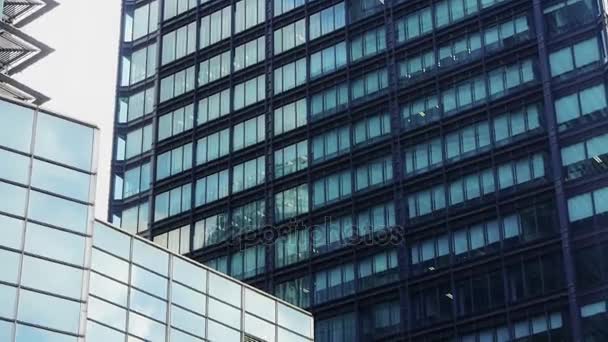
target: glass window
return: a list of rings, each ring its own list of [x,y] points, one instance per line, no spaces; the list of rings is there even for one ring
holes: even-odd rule
[[[307,337],[312,338],[312,329],[312,321],[309,317],[302,313],[286,306],[286,305],[279,303],[278,306],[278,324],[288,329]]]
[[[18,315],[18,319],[22,321],[50,328],[68,332],[75,334],[78,333],[78,329],[80,321],[81,306],[79,302],[70,301],[33,292],[21,289],[20,293]],[[53,310],[40,310],[41,306],[43,308],[53,308]]]
[[[274,134],[278,135],[302,126],[306,124],[307,120],[307,103],[306,99],[301,99],[295,102],[291,103],[274,110]]]
[[[173,280],[177,281],[190,287],[201,292],[206,292],[207,271],[198,266],[188,262],[179,258],[172,258],[173,262]]]
[[[278,29],[274,31],[274,54],[276,55],[289,50],[295,47],[303,44],[306,40],[306,18],[297,21],[289,24]]]
[[[591,194],[587,193],[582,195],[576,196],[572,198],[568,199],[568,210],[569,214],[570,222],[574,222],[585,218],[593,216],[593,210]]]
[[[26,194],[27,190],[24,188],[12,185],[4,182],[0,182],[0,193],[4,194],[0,198],[0,211],[11,214],[20,216],[24,216],[25,208]]]
[[[36,137],[34,154],[42,157],[87,171],[91,171],[92,164],[93,146],[94,129],[46,114],[40,112],[37,122]]]
[[[87,231],[89,206],[84,205],[34,191],[30,191],[29,217],[35,220],[51,224],[78,232],[83,233]]]
[[[81,286],[83,274],[81,269],[65,266],[29,256],[24,256],[23,263],[23,267],[21,277],[21,283],[25,286],[42,290],[64,296],[76,299],[80,299],[81,295]]]
[[[177,29],[171,32],[164,34],[162,38],[162,49],[161,56],[162,66],[173,61],[181,58],[192,53],[196,50],[196,22],[192,22]]]
[[[70,263],[81,266],[84,264],[85,248],[85,238],[83,237],[39,225],[30,222],[27,225],[25,240],[25,250],[29,252],[49,258]]]
[[[112,329],[106,327],[91,321],[87,321],[86,340],[89,342],[96,342],[119,341],[124,341],[124,334]],[[43,340],[49,342],[51,341],[45,340]]]
[[[88,317],[94,319],[111,327],[117,329],[124,331],[126,328],[126,318],[127,310],[90,296],[89,300],[87,313]]]
[[[0,122],[3,122],[0,126],[0,145],[23,152],[29,153],[33,128],[34,114],[34,110],[29,108],[14,104],[4,100],[0,100]]]
[[[40,341],[49,342],[77,342],[77,337],[67,335],[40,329],[29,326],[18,324],[16,331],[16,342]]]
[[[91,271],[89,286],[90,293],[105,300],[116,304],[125,307],[127,306],[128,287],[125,285]]]
[[[20,183],[25,185],[28,181],[29,170],[30,164],[30,159],[29,157],[18,154],[1,149],[0,150],[0,158],[3,162],[3,166],[0,170],[0,178],[2,178],[14,182]]]
[[[207,47],[229,37],[231,33],[232,15],[232,9],[230,5],[222,9],[215,12],[202,18],[200,22],[200,30],[199,34],[200,40],[200,49]]]
[[[167,298],[167,279],[157,275],[135,265],[133,265],[131,271],[131,285],[152,294],[162,298]]]
[[[0,248],[0,259],[2,262],[3,267],[3,271],[0,275],[0,280],[7,282],[16,284],[18,280],[19,270],[21,262],[21,258],[20,254],[14,253]]]
[[[265,36],[261,36],[261,37],[240,45],[235,48],[234,53],[234,62],[233,60],[234,72],[254,65],[264,60],[265,58],[265,49],[266,45]]]
[[[94,226],[95,230],[93,236],[93,245],[128,260],[130,257],[130,242],[131,238],[127,235],[98,222],[96,222]]]
[[[209,295],[210,295],[232,305],[237,307],[241,307],[241,285],[217,274],[213,273],[209,273]]]
[[[100,273],[113,278],[121,281],[128,284],[129,267],[129,263],[125,261],[112,256],[106,253],[100,251],[96,249],[93,249],[92,256],[92,269]]]
[[[0,234],[0,246],[3,246],[15,249],[21,249],[22,243],[21,245],[24,227],[24,221],[9,217],[8,216],[0,215],[0,227],[2,227],[2,234]]]
[[[133,253],[132,260],[136,263],[160,274],[166,276],[168,273],[168,253],[147,243],[137,240],[133,240]]]
[[[209,317],[237,329],[241,329],[241,312],[237,309],[214,299],[209,298]]]
[[[209,319],[208,324],[208,334],[207,338],[212,341],[238,342],[240,341],[241,337],[241,332],[237,331],[215,322]]]
[[[144,317],[133,312],[129,312],[129,333],[137,336],[149,341],[154,341],[165,342],[165,326],[159,323]]]
[[[205,337],[205,318],[194,314],[175,306],[171,306],[171,325],[190,333],[200,337]]]
[[[167,314],[167,306],[166,302],[139,291],[132,288],[130,291],[130,295],[129,300],[131,309],[139,313],[155,319],[159,321],[165,322]]]
[[[198,104],[197,125],[200,125],[226,115],[230,112],[230,102],[231,90],[232,89],[228,88],[200,100]]]
[[[72,170],[53,164],[34,159],[32,171],[32,186],[58,194],[76,199],[82,201],[89,202],[89,186],[91,182],[91,176],[87,174]]]

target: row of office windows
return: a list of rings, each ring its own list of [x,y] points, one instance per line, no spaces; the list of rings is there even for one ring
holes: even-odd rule
[[[306,259],[313,255],[324,253],[337,248],[344,247],[357,235],[363,236],[387,229],[395,225],[394,203],[384,203],[360,211],[355,214],[354,219],[350,216],[345,216],[338,218],[329,218],[329,221],[324,222],[309,229],[297,231],[281,237],[277,240],[277,244],[275,245],[276,267],[283,267]]]
[[[440,28],[458,21],[464,18],[475,14],[484,9],[506,0],[467,0],[465,4],[460,0],[443,0],[431,6],[419,10],[396,20],[397,41],[401,43],[429,33],[436,29]]]
[[[408,197],[410,218],[421,217],[446,207],[458,205],[495,193],[497,189],[504,190],[545,176],[544,157],[540,153],[526,158],[504,164],[473,174],[451,182],[446,186],[438,186],[414,194]],[[336,174],[316,180],[311,187],[312,195],[312,208],[318,208],[350,195],[354,191],[360,191],[373,186],[384,184],[392,180],[392,158],[383,158],[360,166],[351,171]],[[229,176],[228,169],[197,180],[197,188],[195,202],[197,206],[204,205],[228,196],[229,192],[235,193],[265,183],[265,159],[263,156],[234,166],[232,170],[232,186],[228,188]],[[277,222],[309,212],[309,187],[305,184],[301,186],[286,190],[275,195],[275,218]],[[168,152],[159,156],[158,165],[163,167],[157,173],[160,177],[180,172],[191,166],[191,143]],[[176,192],[182,186],[160,195],[162,200],[156,220],[162,219],[183,212],[182,206],[189,210],[190,190],[183,199]],[[147,188],[142,180],[149,179],[149,170],[146,165],[133,169],[129,175],[125,189],[130,195]],[[253,172],[246,173],[245,169]],[[188,202],[183,204],[179,201]]]
[[[230,5],[200,18],[199,44],[201,49],[211,46],[235,34],[248,29],[265,21],[265,0],[241,0],[236,3],[233,11]],[[308,22],[306,27],[306,18],[288,25],[275,31],[274,36],[275,45],[274,54],[280,53],[305,42],[308,34],[310,39],[314,39],[345,26],[345,6],[343,2],[310,15]],[[167,34],[162,37],[163,44],[162,65],[166,64],[194,52],[196,48],[196,23],[194,22]]]
[[[408,197],[409,217],[412,219],[425,216],[448,207],[464,204],[472,200],[481,199],[485,196],[517,186],[523,185],[534,180],[541,179],[545,176],[545,158],[542,153],[538,153],[525,158],[513,161],[475,173],[470,174],[447,184],[438,185],[416,193]]]
[[[515,304],[524,300],[551,294],[563,288],[564,284],[563,275],[560,271],[563,266],[561,254],[547,254],[526,259],[507,265],[503,268],[488,270],[481,275],[465,277],[454,276],[453,282],[447,279],[436,281],[434,286],[421,289],[411,289],[412,326],[417,329],[459,317],[482,313],[507,304]]]
[[[491,148],[500,146],[510,142],[514,139],[524,136],[528,133],[540,128],[539,104],[534,104],[496,116],[492,119],[467,126],[441,136],[407,148],[405,154],[405,168],[406,174],[410,175],[424,172],[442,165],[487,151]]]
[[[168,34],[163,37],[163,47],[162,60],[164,64],[194,52],[196,48],[196,23],[192,23]],[[477,12],[482,9],[505,0],[480,1],[472,0],[463,5],[461,1],[445,0],[435,5],[435,24],[438,28]],[[231,32],[232,11],[227,7],[201,19],[201,46],[205,47],[230,36]],[[313,39],[345,26],[345,4],[340,3],[310,16],[308,26],[308,36]],[[484,35],[484,43],[490,50],[496,45],[502,46],[512,44],[512,40],[527,36],[528,29],[527,18],[523,16],[487,30]],[[398,41],[403,41],[431,31],[433,27],[431,7],[412,14],[398,21],[397,26]],[[263,0],[244,0],[237,2],[234,14],[236,33],[264,21]],[[307,36],[305,18],[275,31],[275,53],[283,52],[305,42]],[[465,49],[467,54],[473,54],[481,45],[479,35],[473,35],[451,47],[446,45],[441,50],[438,60],[444,60],[446,64],[451,64],[455,61],[462,60],[461,51],[447,52],[453,48],[459,50],[464,44],[470,44],[471,48]],[[375,51],[382,50],[386,43],[380,38],[377,43],[359,36],[353,43],[351,58],[355,61],[360,54],[357,42],[361,41]],[[257,62],[264,58],[256,55],[264,54],[264,49],[260,49],[258,38],[258,47],[251,54]],[[244,63],[236,63],[237,56],[241,54],[235,50],[235,67]],[[401,74],[406,75],[416,74],[416,69]],[[377,32],[384,36],[384,27]],[[565,51],[560,51],[560,56],[564,57]],[[145,12],[143,8],[148,6],[141,6],[141,13]],[[431,69],[431,64],[422,69]],[[430,60],[425,60],[423,64],[429,64]],[[431,60],[436,60],[433,54]],[[411,67],[415,68],[416,61]],[[593,55],[586,58],[593,59]],[[185,5],[179,5],[184,9]]]
[[[553,36],[576,29],[578,27],[592,22],[600,14],[599,9],[600,9],[598,1],[594,0],[581,0],[577,1],[563,0],[552,2],[543,9],[546,28],[549,36]]]
[[[304,44],[308,39],[312,40],[329,33],[344,27],[346,24],[345,4],[342,2],[309,16],[307,27],[306,22],[306,18],[300,20],[296,22],[289,24],[274,31],[274,53],[275,55],[289,50],[297,46]],[[305,28],[308,27],[308,32]]]
[[[426,96],[402,105],[401,108],[405,129],[413,129],[438,120],[443,116],[452,116],[475,105],[491,100],[503,97],[536,80],[536,74],[533,59],[524,59],[519,62],[493,69],[485,74],[462,81],[456,85],[442,90],[440,94]]]
[[[372,161],[357,167],[356,169],[316,180],[311,187],[312,191],[313,208],[318,208],[350,195],[353,190],[360,191],[392,181],[392,158],[388,157]],[[195,201],[196,206],[204,205],[226,197],[231,193],[236,193],[264,183],[266,179],[265,162],[265,157],[261,156],[232,167],[232,177],[231,186],[228,186],[229,180],[229,173],[227,169],[199,179],[196,182]],[[178,214],[190,208],[190,191],[184,192],[184,197],[176,195],[178,190],[186,187],[190,190],[190,183],[157,195],[158,207],[155,211],[155,221]],[[278,221],[308,211],[308,189],[306,195],[302,194],[298,196],[299,191],[293,196],[294,189],[290,189],[276,195],[275,206]],[[187,167],[191,167],[191,143],[160,155],[157,161],[159,166],[164,166],[156,174],[165,177],[176,172],[181,172]],[[187,153],[190,157],[189,161],[184,160]],[[296,210],[301,207],[301,211]],[[303,202],[306,197],[306,203]]]
[[[399,309],[399,299],[375,304],[370,307],[363,308],[357,316],[354,312],[345,313],[315,322],[315,341],[324,342],[348,342],[356,340],[357,328],[359,320],[363,323],[360,328],[364,338],[382,337],[388,332],[392,332],[397,329],[402,318]],[[562,312],[549,312],[549,313],[530,315],[532,317],[514,319],[511,324],[498,325],[494,327],[481,329],[477,327],[471,327],[474,332],[455,335],[444,341],[465,342],[497,342],[520,341],[561,341],[569,339],[568,327],[564,324]],[[595,330],[596,336],[602,336],[603,329],[598,328],[596,324]],[[433,336],[429,340],[436,340],[437,336]]]
[[[201,48],[205,48],[231,36],[231,34],[240,32],[261,23],[265,20],[264,0],[243,0],[236,3],[234,12],[230,7],[226,7],[206,16],[201,19],[200,43]],[[308,39],[312,40],[344,27],[346,23],[347,12],[345,3],[341,2],[274,31],[274,54],[282,53],[305,43]],[[435,14],[434,26],[439,28],[473,14],[502,0],[484,1],[468,1],[465,7],[461,1],[444,0],[434,6]],[[396,25],[398,41],[405,41],[429,32],[433,29],[432,10],[428,7],[397,21]],[[367,0],[350,2],[349,12],[353,21],[367,14],[372,13],[382,8],[382,4]],[[290,2],[275,4],[276,10],[291,9],[304,3],[297,0],[298,4]],[[163,64],[167,63],[184,55],[177,54],[163,59]],[[170,5],[166,10],[169,15],[178,13]],[[234,32],[232,32],[232,22],[234,18]],[[188,6],[183,5],[181,9],[186,10]]]
[[[558,231],[554,216],[554,208],[552,204],[543,204],[520,210],[511,214],[503,215],[499,218],[456,229],[450,232],[416,242],[410,245],[410,260],[412,273],[432,272],[448,266],[452,263],[458,263],[504,249],[508,249],[520,244],[546,237]]]
[[[385,5],[383,0],[352,0],[348,2],[348,15],[352,22],[382,10]],[[318,0],[273,0],[274,16],[278,16],[293,10],[306,4],[307,2],[311,3]]]
[[[274,205],[275,222],[280,222],[309,212],[309,189],[306,183],[275,194]],[[345,195],[348,189],[352,189],[352,186],[340,178],[346,178],[350,179],[350,175],[341,174],[339,175],[333,175],[325,179],[315,182],[313,188],[313,197],[318,196],[313,202],[313,207],[318,207],[325,204],[329,200],[337,200],[341,195]],[[382,160],[377,160],[359,168],[360,172],[361,182],[367,186],[372,186],[381,184],[392,179],[392,172],[387,164]],[[318,193],[330,185],[340,188],[331,189],[331,193],[326,195]],[[393,223],[394,221],[394,212],[392,216]],[[333,182],[337,182],[334,186]]]
[[[551,35],[558,34],[577,25],[591,21],[596,15],[599,7],[595,1],[589,0],[570,2],[564,0],[544,7],[545,19],[548,23],[548,31]],[[441,27],[450,22],[454,22],[462,18],[476,13],[480,8],[484,9],[493,5],[498,1],[492,0],[482,0],[450,1],[444,0],[435,5],[435,27]],[[380,0],[349,0],[348,15],[352,22],[381,10],[386,5]],[[135,11],[135,15],[131,14],[127,15],[127,23],[135,22],[133,32],[142,32],[150,18],[156,18],[156,2],[138,7]],[[164,21],[197,7],[196,0],[166,0],[164,4]],[[273,0],[274,15],[279,16],[315,0]],[[422,11],[423,18],[429,22],[433,21],[430,8]],[[415,31],[415,20],[411,19],[407,22]],[[576,20],[567,13],[575,13]],[[260,11],[260,9],[256,9],[251,16]],[[254,4],[248,3],[252,11]],[[151,6],[148,15],[148,10],[143,8]],[[202,0],[201,5],[209,1]],[[151,33],[156,28],[147,30]],[[135,35],[134,40],[141,35]]]
[[[438,119],[442,111],[450,115],[488,97],[504,96],[506,90],[531,81],[535,78],[531,60],[527,60],[522,63],[495,70],[488,75],[488,85],[481,79],[472,79],[444,92],[441,103],[436,96],[425,97],[402,106],[402,113],[404,117],[406,128],[412,128]],[[557,99],[555,104],[558,123],[571,125],[570,121],[595,112],[606,107],[605,85],[600,84]],[[348,93],[346,85],[339,85],[312,96],[310,114],[312,118],[342,108],[348,101]],[[275,133],[281,133],[304,125],[307,120],[308,105],[305,100],[300,100],[275,110]],[[199,104],[199,114],[198,123],[203,123],[229,113],[230,89],[201,100]],[[237,109],[265,98],[263,82],[261,76],[235,86],[234,104]],[[353,101],[363,95],[373,93],[386,87],[386,70],[379,73],[373,72],[352,82],[351,87],[351,97]],[[166,94],[182,93],[191,87],[183,83],[193,79],[192,70],[188,69],[165,79]],[[190,128],[192,116],[192,109],[189,105],[183,121],[184,128],[177,128],[174,134]],[[158,129],[164,139],[168,134],[169,120],[163,120],[163,126]],[[142,93],[136,102],[141,109],[144,94]],[[182,120],[178,120],[175,125],[179,127]],[[533,121],[530,125],[535,126]]]
[[[201,86],[213,82],[229,75],[234,72],[256,64],[265,59],[265,37],[262,36],[258,38],[235,47],[233,56],[229,51],[227,51],[212,57],[204,61],[199,64],[199,81],[198,85]]]
[[[389,283],[394,282],[398,280],[398,266],[396,250],[392,250],[383,252],[361,259],[357,264],[349,263],[332,267],[328,269],[316,272],[314,276],[314,304],[320,304],[353,294],[357,291],[362,291]]]
[[[397,251],[393,249],[364,257],[356,263],[347,263],[316,272],[313,278],[315,283],[310,282],[311,278],[307,276],[277,284],[275,288],[275,295],[295,305],[305,308],[310,307],[313,301],[317,305],[349,295],[359,291],[364,291],[369,289],[398,281]]]
[[[349,150],[351,143],[351,129],[346,126],[335,130],[332,130],[314,138],[312,142],[312,156],[313,162],[329,159]],[[307,168],[309,159],[308,146],[306,140],[279,150],[275,151],[275,177],[280,177]],[[190,143],[159,155],[157,159],[157,172],[156,179],[159,180],[186,171],[192,167],[192,144]],[[196,164],[200,165],[228,155],[230,150],[230,129],[227,128],[199,139],[196,146]],[[260,116],[236,125],[233,130],[232,146],[234,151],[244,148],[263,141],[265,134],[264,116]],[[360,120],[353,125],[353,138],[355,145],[374,139],[390,132],[390,119],[388,114],[383,114]],[[158,131],[163,138],[174,132],[180,133],[184,129],[192,124],[192,120],[183,121],[191,112],[192,106],[180,109],[161,117],[159,125],[163,129]]]
[[[233,254],[211,260],[205,263],[206,265],[231,276],[238,279],[246,279],[265,273],[265,250],[263,246],[254,246],[242,250]]]
[[[520,15],[512,19],[493,26],[488,27],[479,32],[472,32],[440,45],[437,49],[433,49],[425,51],[413,56],[409,56],[404,60],[399,62],[399,73],[402,81],[409,83],[436,72],[438,68],[444,68],[468,62],[472,60],[481,58],[483,48],[486,55],[502,49],[511,47],[520,42],[529,39],[531,35],[529,20],[527,15]]]
[[[194,224],[193,251],[202,248],[222,242],[230,238],[244,233],[261,229],[266,224],[265,213],[265,202],[262,200],[257,200],[232,209],[229,217],[228,212],[213,215],[198,221]]]
[[[350,82],[346,82],[333,86],[311,96],[309,112],[310,120],[316,120],[336,113],[346,108],[349,102],[354,102],[362,99],[366,97],[375,95],[384,90],[388,87],[388,80],[387,69],[384,68],[379,70],[373,71],[354,79]]]
[[[388,202],[358,211],[353,218],[345,216],[327,221],[308,229],[298,231],[279,237],[275,243],[275,267],[280,268],[306,259],[313,255],[327,252],[333,249],[344,247],[357,235],[363,236],[387,229],[395,225],[395,210],[393,202]],[[226,212],[207,217],[196,222],[193,226],[193,240],[192,247],[190,247],[190,226],[181,227],[153,238],[159,241],[164,245],[172,246],[176,252],[184,254],[188,252],[217,244],[244,233],[260,229],[267,223],[265,217],[265,203],[262,199],[233,209],[230,216]]]

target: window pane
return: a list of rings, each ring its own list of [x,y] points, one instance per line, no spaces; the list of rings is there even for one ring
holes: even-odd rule
[[[16,105],[4,100],[0,100],[0,145],[24,152],[30,152],[30,147],[33,127],[34,111],[31,109]]]
[[[81,295],[83,271],[77,268],[65,266],[59,264],[28,256],[24,256],[22,273],[21,278],[21,283],[25,286],[41,290],[76,299],[80,299]]]
[[[30,158],[25,156],[4,150],[0,149],[0,160],[2,160],[2,168],[0,168],[0,178],[23,184],[25,185],[28,181],[29,168],[30,164]]]
[[[26,189],[21,187],[15,186],[4,182],[0,182],[0,194],[3,194],[0,197],[0,211],[20,216],[24,216],[26,195]]]
[[[34,159],[33,163],[32,174],[32,186],[58,194],[85,202],[89,202],[89,185],[92,177],[84,173],[72,170],[52,164]]]
[[[21,290],[19,304],[18,319],[23,321],[50,328],[74,333],[78,332],[79,321],[81,305],[79,303],[45,295],[25,290]],[[40,310],[40,308],[53,308],[53,310]]]
[[[83,233],[87,231],[88,215],[89,208],[88,206],[45,194],[31,190],[30,195],[29,218],[78,232]]]
[[[17,325],[16,336],[16,342],[28,342],[32,341],[51,342],[76,342],[78,337],[70,336],[36,328],[29,326],[21,325]]]
[[[84,170],[91,171],[91,165],[93,149],[93,129],[79,124],[42,113],[40,113],[37,123],[34,154],[38,156],[79,168]]]

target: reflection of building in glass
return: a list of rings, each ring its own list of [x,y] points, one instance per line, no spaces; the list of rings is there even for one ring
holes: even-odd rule
[[[224,1],[149,0],[124,2],[123,37],[120,50],[121,72],[117,93],[113,183],[109,219],[124,230],[138,234],[307,309],[315,314],[317,341],[483,341],[550,340],[583,341],[604,331],[608,278],[606,216],[608,209],[608,130],[606,90],[606,1],[592,0],[246,0]],[[384,243],[387,234],[397,235],[391,244]]]
[[[94,127],[21,103],[0,98],[0,342],[73,342],[86,340],[91,342],[138,341],[268,341],[312,341],[312,319],[309,314],[207,268],[174,254],[140,238],[134,237],[93,219],[98,130]]]

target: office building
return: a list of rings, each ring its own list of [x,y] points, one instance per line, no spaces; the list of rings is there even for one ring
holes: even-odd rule
[[[160,0],[156,1],[124,1],[117,97],[112,191],[108,219],[115,224],[314,312],[316,341],[597,341],[605,339],[608,236],[604,226],[608,209],[606,90],[606,2],[597,0],[233,0]]]
[[[94,219],[94,204],[98,132],[96,128],[27,104],[1,98],[0,104],[0,274],[0,342],[67,342],[208,341],[239,342],[244,341],[313,342],[313,322],[310,314],[181,256],[169,252],[142,238],[135,237]]]

